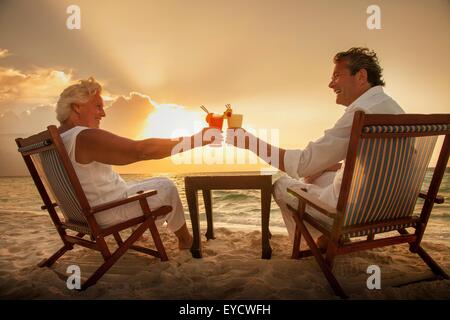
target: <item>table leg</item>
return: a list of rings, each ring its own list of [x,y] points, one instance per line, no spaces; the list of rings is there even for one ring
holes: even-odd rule
[[[201,244],[200,233],[199,218],[198,201],[197,190],[193,189],[186,185],[185,191],[189,209],[190,218],[192,225],[193,238],[193,242],[190,250],[193,257],[196,258],[202,258]]]
[[[271,198],[271,187],[266,188],[261,188],[261,203],[262,219],[261,223],[262,229],[262,259],[271,259],[272,249],[269,240],[270,236],[269,225],[270,216]]]
[[[212,213],[212,205],[211,194],[211,190],[202,190],[205,208],[206,213],[207,225],[207,230],[205,234],[207,240],[214,239],[215,239],[214,232],[213,222]]]

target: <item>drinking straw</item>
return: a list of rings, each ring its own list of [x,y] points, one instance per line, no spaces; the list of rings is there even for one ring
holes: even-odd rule
[[[204,111],[209,114],[210,112],[202,105],[199,107]]]

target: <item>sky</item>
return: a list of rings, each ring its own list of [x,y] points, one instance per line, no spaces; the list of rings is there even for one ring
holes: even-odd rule
[[[215,112],[223,112],[227,103],[232,104],[234,112],[244,115],[243,127],[254,129],[257,134],[273,133],[271,141],[284,148],[302,148],[322,135],[344,113],[344,107],[335,104],[335,95],[328,86],[333,68],[332,56],[355,46],[365,46],[377,51],[386,83],[385,92],[392,97],[409,113],[448,113],[450,109],[450,40],[450,0],[419,1],[415,0],[366,1],[360,0],[326,1],[276,0],[231,0],[227,1],[203,0],[130,1],[0,0],[0,175],[25,175],[26,170],[15,147],[14,139],[44,130],[48,124],[57,124],[53,107],[64,87],[93,75],[103,85],[107,116],[102,123],[102,128],[133,139],[189,134],[206,125],[200,104]],[[115,168],[121,173],[142,173],[243,170],[262,167],[262,163],[235,165],[174,164],[173,159],[155,160]],[[380,7],[381,29],[369,29],[366,23],[371,14],[366,11],[371,4]],[[66,11],[71,4],[80,8],[80,29],[68,29],[66,23],[71,14]],[[210,151],[219,159],[221,155],[217,149]]]

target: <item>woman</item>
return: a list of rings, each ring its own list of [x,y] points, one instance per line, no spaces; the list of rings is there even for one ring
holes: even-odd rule
[[[152,211],[164,205],[172,206],[173,210],[165,216],[159,218],[160,223],[166,220],[168,229],[175,233],[179,241],[179,249],[191,248],[192,238],[186,226],[182,204],[176,187],[170,179],[160,177],[152,178],[136,183],[126,183],[117,173],[112,170],[112,165],[124,165],[144,160],[161,159],[171,155],[173,147],[180,143],[184,139],[192,139],[189,141],[202,141],[203,146],[211,142],[203,142],[203,134],[205,129],[193,136],[176,139],[156,139],[134,140],[118,136],[107,131],[99,129],[101,119],[105,116],[104,105],[101,95],[102,86],[91,77],[67,88],[61,93],[56,107],[57,119],[60,123],[59,132],[90,205],[93,206],[130,196],[141,190],[156,189],[157,194],[146,199]],[[96,214],[96,219],[101,227],[108,227],[139,216],[143,214],[139,204],[135,202]],[[193,148],[192,144],[183,144],[188,145]]]

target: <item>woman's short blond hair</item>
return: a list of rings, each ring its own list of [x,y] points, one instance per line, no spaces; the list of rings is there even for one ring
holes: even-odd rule
[[[63,92],[61,93],[56,105],[56,116],[57,120],[61,123],[68,119],[70,115],[71,111],[71,105],[75,103],[80,104],[88,102],[91,98],[97,94],[101,94],[102,88],[100,84],[92,77],[90,77],[86,80],[80,80],[79,83],[70,86],[63,90]]]

